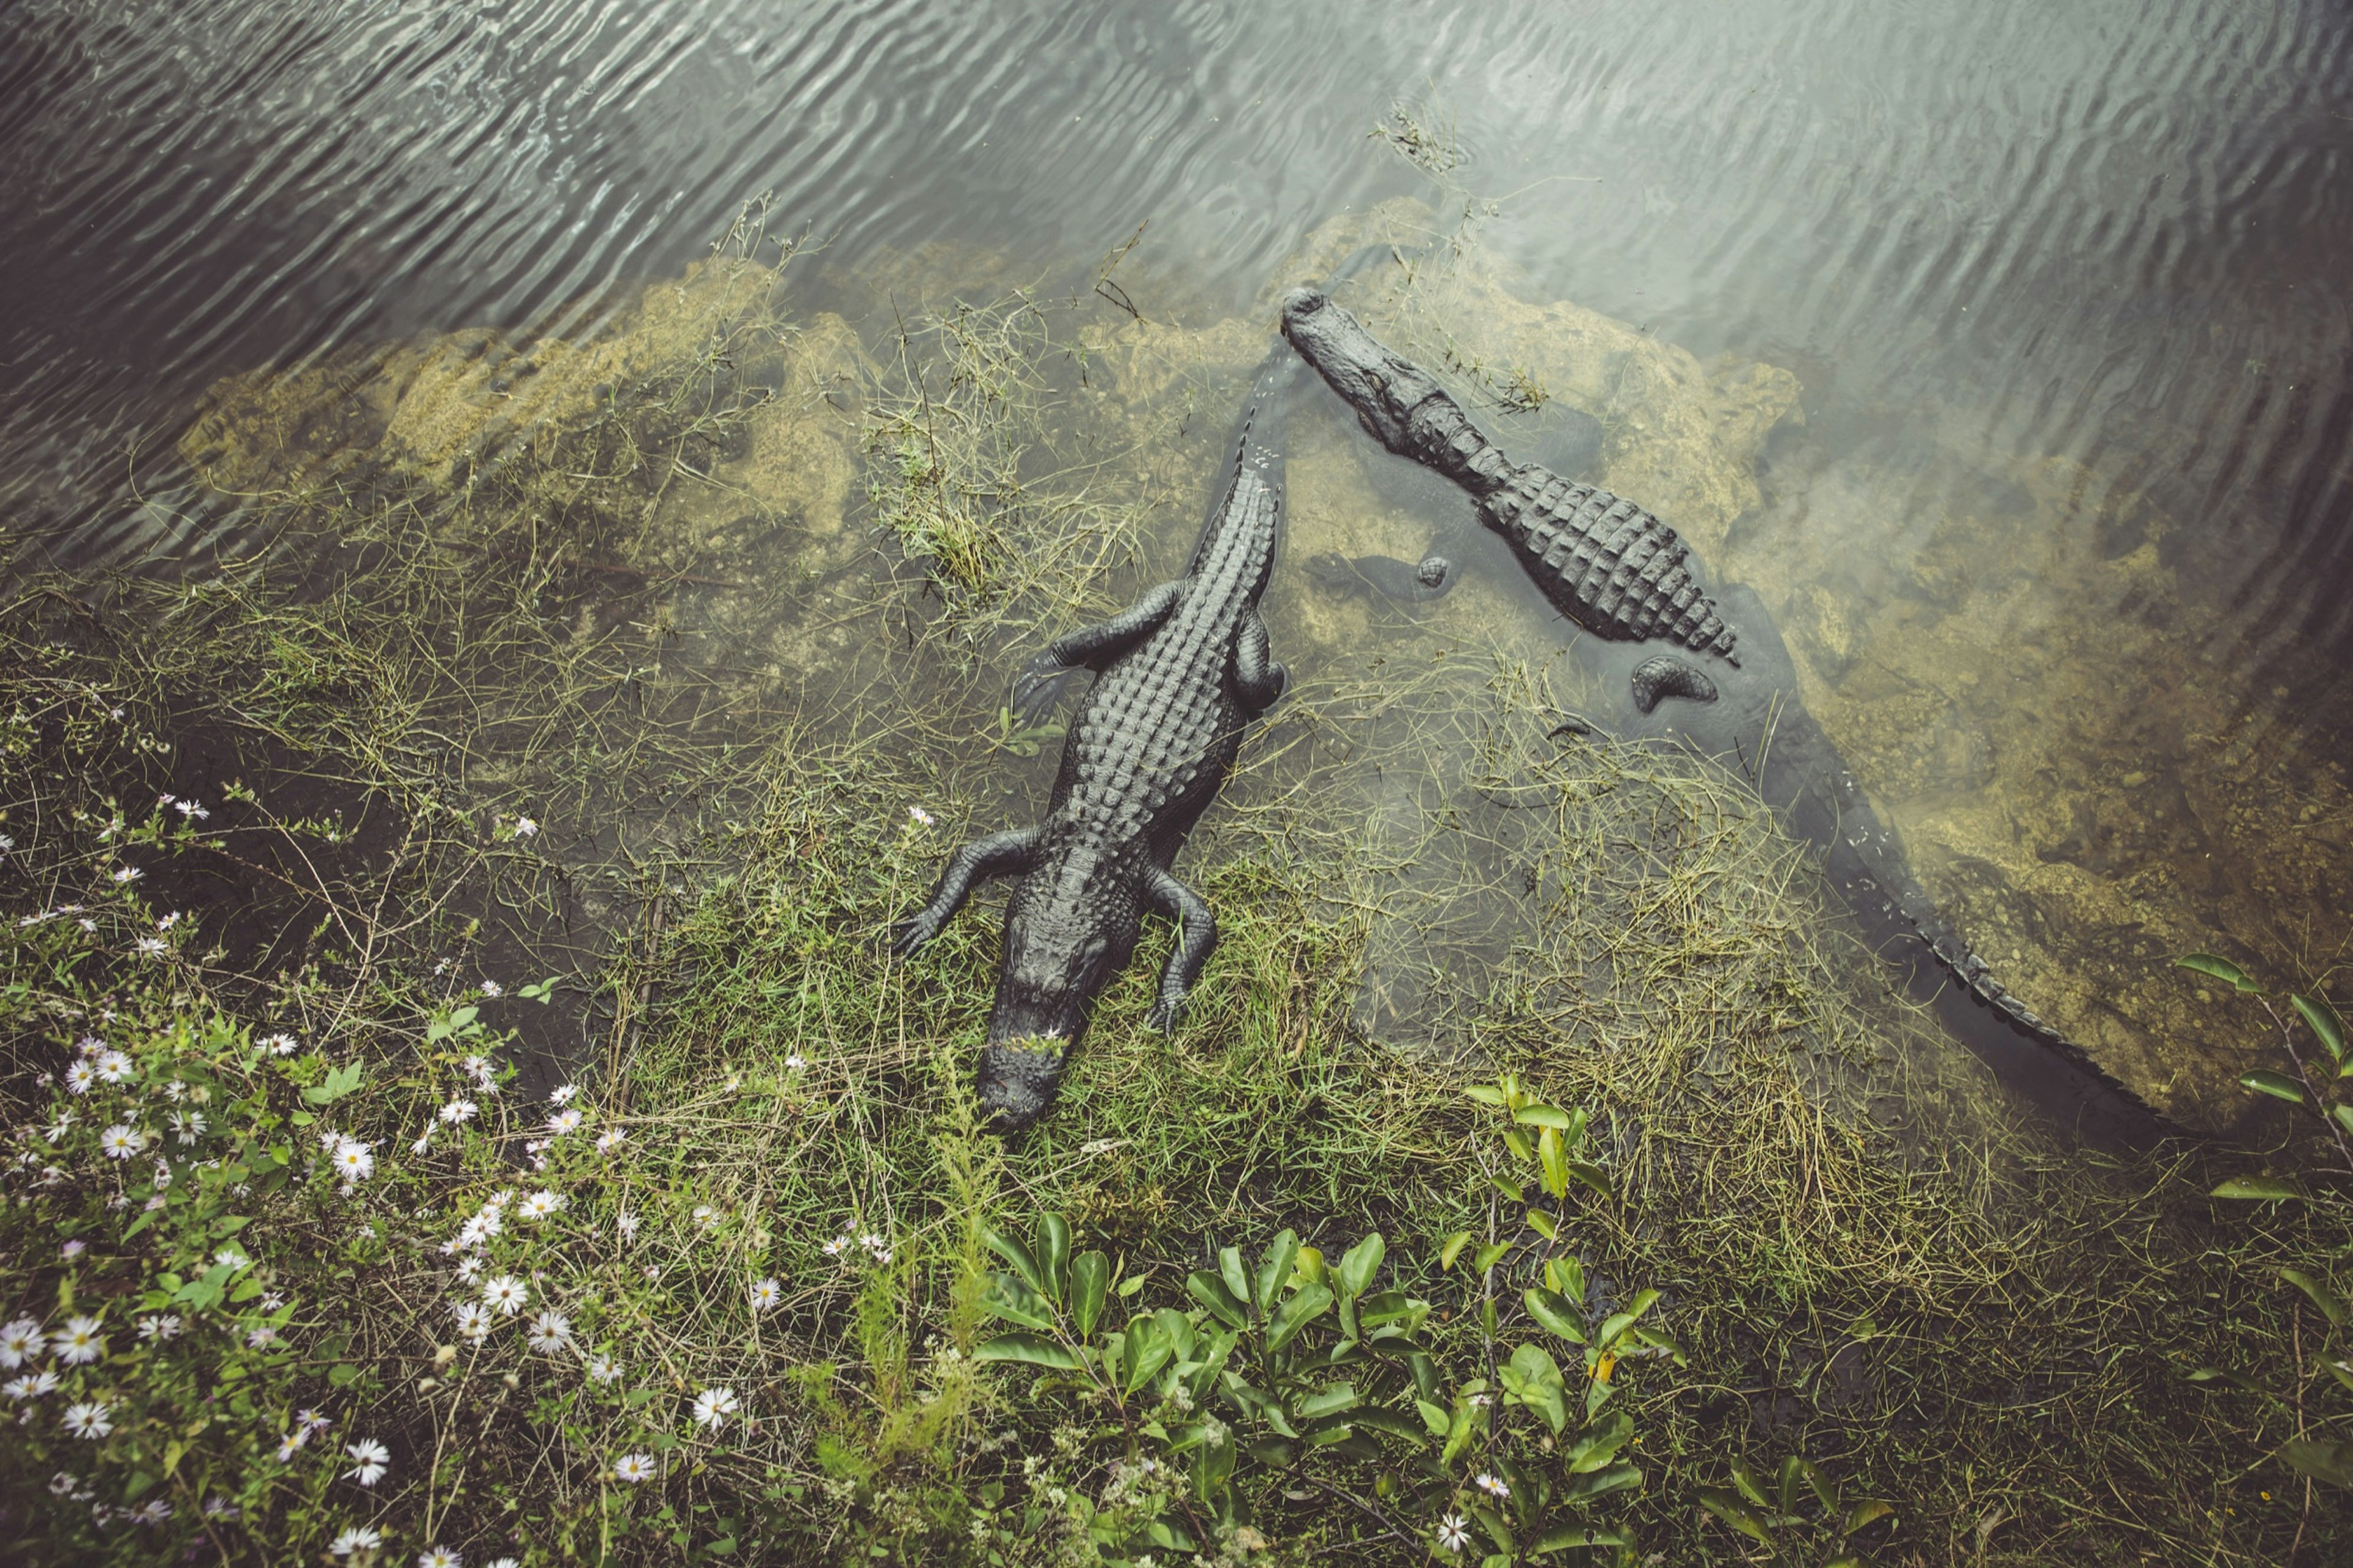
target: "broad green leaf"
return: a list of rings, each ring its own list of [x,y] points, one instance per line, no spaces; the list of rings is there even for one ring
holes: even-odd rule
[[[1198,1270],[1187,1276],[1187,1291],[1220,1321],[1235,1330],[1246,1329],[1249,1322],[1249,1314],[1246,1307],[1222,1279],[1205,1270]]]
[[[1566,1166],[1569,1176],[1606,1199],[1614,1196],[1607,1173],[1599,1167],[1588,1162],[1570,1160]]]
[[[353,1364],[344,1363],[333,1366],[328,1373],[327,1380],[331,1386],[338,1388],[348,1386],[361,1375],[361,1369]]]
[[[2305,1094],[2295,1080],[2272,1069],[2256,1069],[2240,1075],[2238,1080],[2243,1088],[2297,1104],[2305,1103]]]
[[[1040,1275],[1039,1289],[1051,1300],[1059,1303],[1067,1296],[1069,1285],[1070,1229],[1067,1220],[1059,1214],[1041,1215],[1036,1227],[1036,1254]]]
[[[1034,1291],[1042,1296],[1046,1294],[1045,1279],[1031,1250],[1018,1237],[991,1228],[985,1232],[986,1244],[1012,1267],[1020,1279]]]
[[[1561,1373],[1552,1357],[1538,1345],[1522,1345],[1516,1349],[1508,1363],[1498,1372],[1508,1392],[1520,1403],[1537,1413],[1556,1436],[1564,1429],[1567,1416],[1567,1395]]]
[[[1500,1174],[1491,1174],[1489,1179],[1493,1189],[1513,1204],[1525,1204],[1525,1191],[1521,1184],[1507,1176]]]
[[[1311,1245],[1302,1245],[1294,1267],[1293,1279],[1299,1282],[1328,1283],[1329,1269],[1321,1249]]]
[[[1240,1248],[1229,1247],[1220,1249],[1219,1255],[1219,1275],[1236,1300],[1246,1303],[1250,1300],[1251,1290],[1243,1259]]]
[[[1596,1337],[1596,1343],[1606,1349],[1611,1347],[1660,1298],[1660,1291],[1647,1289],[1637,1294],[1632,1303],[1626,1310],[1614,1314],[1605,1321]]]
[[[1110,1267],[1107,1256],[1099,1250],[1090,1250],[1072,1260],[1071,1309],[1078,1337],[1083,1340],[1092,1337],[1108,1293]]]
[[[1534,1146],[1524,1132],[1517,1126],[1507,1126],[1502,1130],[1503,1140],[1513,1153],[1523,1162],[1534,1160]]]
[[[2260,986],[2238,966],[2227,960],[2210,953],[2194,952],[2183,956],[2176,961],[2178,966],[2205,973],[2231,984],[2240,992],[2260,992]]]
[[[1851,1535],[1876,1521],[1894,1515],[1897,1510],[1894,1502],[1882,1500],[1864,1500],[1854,1504],[1846,1513],[1841,1527],[1841,1536]]]
[[[1451,1430],[1451,1417],[1447,1410],[1427,1399],[1418,1398],[1415,1403],[1417,1411],[1420,1415],[1430,1436],[1442,1437]]]
[[[2329,1484],[2343,1487],[2353,1487],[2353,1441],[2330,1444],[2306,1440],[2290,1440],[2280,1448],[2279,1457],[2299,1472]]]
[[[2282,1279],[2304,1292],[2323,1313],[2332,1325],[2343,1329],[2353,1318],[2353,1309],[2325,1284],[2301,1270],[2284,1268],[2279,1270]]]
[[[1355,1409],[1362,1401],[1352,1384],[1343,1383],[1302,1400],[1297,1408],[1297,1415],[1303,1420],[1319,1420],[1326,1416]]]
[[[1760,1518],[1736,1495],[1721,1489],[1704,1487],[1698,1489],[1698,1497],[1702,1506],[1737,1531],[1769,1546],[1773,1539]]]
[[[1425,1439],[1423,1433],[1412,1421],[1393,1412],[1376,1407],[1357,1410],[1349,1417],[1356,1427],[1382,1432],[1406,1440],[1419,1447]]]
[[[1175,1360],[1183,1361],[1190,1358],[1198,1340],[1198,1332],[1186,1314],[1168,1307],[1155,1310],[1153,1316],[1171,1348]]]
[[[1540,1133],[1537,1140],[1537,1152],[1545,1190],[1557,1201],[1566,1199],[1568,1182],[1567,1159],[1559,1131],[1547,1125]]]
[[[2353,1134],[2353,1104],[2339,1104],[2332,1107],[2331,1114],[2348,1134]]]
[[[1533,1554],[1542,1555],[1576,1546],[1607,1546],[1631,1547],[1634,1539],[1624,1531],[1616,1527],[1579,1525],[1556,1528],[1540,1535],[1530,1550]]]
[[[1123,1393],[1134,1394],[1172,1359],[1176,1350],[1155,1317],[1141,1314],[1132,1319],[1124,1334],[1120,1362],[1120,1375]]]
[[[1271,1312],[1278,1296],[1293,1275],[1300,1245],[1296,1232],[1287,1228],[1278,1236],[1262,1255],[1259,1270],[1254,1282],[1253,1300],[1261,1312]]]
[[[1759,1508],[1770,1508],[1763,1479],[1746,1464],[1736,1461],[1732,1468],[1732,1475],[1738,1490],[1751,1503]]]
[[[1643,1474],[1638,1468],[1629,1465],[1612,1465],[1606,1468],[1572,1477],[1564,1491],[1564,1497],[1586,1502],[1612,1492],[1640,1486]]]
[[[1055,1315],[1050,1303],[1024,1281],[1002,1272],[991,1274],[981,1297],[982,1309],[995,1316],[1021,1326],[1050,1332],[1056,1328]]]
[[[1365,1237],[1344,1256],[1338,1273],[1339,1287],[1342,1296],[1351,1299],[1361,1296],[1369,1286],[1385,1258],[1385,1243],[1379,1232],[1373,1232]]]
[[[1137,1274],[1124,1278],[1116,1288],[1115,1294],[1123,1300],[1132,1297],[1140,1291],[1146,1282],[1145,1275]]]
[[[1456,1409],[1451,1416],[1447,1437],[1440,1455],[1440,1467],[1451,1467],[1468,1446],[1474,1435],[1475,1426],[1472,1409],[1466,1405]]]
[[[1566,1131],[1572,1125],[1569,1112],[1547,1105],[1529,1104],[1513,1111],[1514,1120],[1524,1124],[1559,1131]]]
[[[2322,1364],[2338,1382],[2349,1390],[2353,1390],[2353,1362],[2323,1358]]]
[[[1549,1241],[1558,1241],[1558,1228],[1549,1215],[1538,1209],[1529,1209],[1525,1214],[1525,1222],[1528,1227]]]
[[[1514,1244],[1509,1241],[1500,1241],[1487,1244],[1480,1247],[1474,1256],[1474,1268],[1482,1272],[1491,1268],[1501,1258],[1510,1251]]]
[[[2331,1005],[2324,999],[2309,999],[2300,994],[2291,994],[2290,1002],[2334,1058],[2341,1062],[2345,1056],[2345,1032],[2343,1023]]]
[[[1567,1456],[1567,1468],[1571,1474],[1581,1474],[1598,1470],[1609,1464],[1619,1451],[1633,1436],[1632,1421],[1624,1412],[1618,1412],[1591,1430],[1569,1449]]]
[[[973,1353],[976,1361],[1020,1363],[1061,1371],[1077,1371],[1082,1364],[1077,1355],[1067,1347],[1036,1334],[1012,1331],[977,1343]]]
[[[1451,1234],[1442,1244],[1440,1254],[1440,1269],[1451,1269],[1472,1237],[1472,1233],[1466,1230]]]
[[[1546,1284],[1572,1302],[1580,1304],[1586,1300],[1587,1289],[1581,1264],[1575,1257],[1559,1257],[1547,1260],[1545,1268]]]
[[[2306,1194],[2293,1183],[2271,1177],[2242,1177],[2227,1180],[2213,1189],[2211,1195],[2219,1198],[2258,1201],[2300,1199]]]
[[[1292,1296],[1276,1314],[1268,1330],[1267,1347],[1270,1352],[1280,1352],[1315,1318],[1331,1308],[1334,1299],[1328,1288],[1312,1283]]]
[[[1469,1510],[1496,1543],[1506,1563],[1513,1547],[1513,1540],[1509,1527],[1499,1511],[1484,1504],[1473,1503],[1469,1506]]]
[[[1531,1317],[1547,1331],[1574,1343],[1582,1344],[1587,1342],[1585,1329],[1579,1315],[1567,1300],[1557,1292],[1541,1288],[1530,1288],[1524,1294],[1524,1302]]]
[[[1465,1089],[1465,1095],[1480,1103],[1500,1108],[1506,1104],[1506,1092],[1500,1087],[1475,1084]]]
[[[1147,1527],[1146,1533],[1155,1544],[1169,1551],[1185,1553],[1194,1553],[1198,1549],[1195,1540],[1179,1526],[1155,1518]]]

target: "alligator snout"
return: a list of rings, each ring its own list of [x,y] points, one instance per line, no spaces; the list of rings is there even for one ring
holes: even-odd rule
[[[1029,1049],[991,1044],[984,1047],[977,1081],[977,1100],[992,1131],[1009,1132],[1028,1126],[1050,1108],[1062,1066],[1061,1052],[1051,1048]]]

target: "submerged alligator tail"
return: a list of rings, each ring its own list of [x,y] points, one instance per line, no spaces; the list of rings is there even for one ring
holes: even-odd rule
[[[1936,909],[1821,727],[1802,707],[1793,664],[1755,594],[1736,584],[1720,589],[1723,607],[1703,589],[1699,564],[1672,530],[1635,503],[1532,464],[1513,464],[1427,372],[1391,352],[1325,293],[1299,289],[1283,304],[1283,333],[1387,448],[1445,475],[1471,494],[1482,523],[1507,541],[1530,578],[1557,609],[1595,635],[1583,651],[1621,709],[1625,734],[1680,738],[1747,773],[1792,832],[1825,851],[1827,871],[1883,957],[1928,962],[2015,1035],[2032,1040],[2073,1069],[2069,1085],[2043,1083],[2012,1047],[1948,1013],[1957,1034],[2066,1121],[2096,1120],[2138,1136],[2153,1126],[2153,1113],[2082,1049],[2015,998]],[[1377,586],[1411,578],[1413,567],[1367,557],[1345,564],[1355,580]],[[1692,650],[1700,663],[1643,646],[1662,641]],[[1427,599],[1452,585],[1452,572],[1428,591],[1406,596]]]
[[[1155,1028],[1172,1029],[1217,941],[1217,922],[1204,900],[1170,873],[1176,854],[1226,779],[1248,725],[1282,695],[1287,673],[1269,658],[1269,636],[1257,606],[1273,568],[1282,500],[1282,420],[1299,362],[1280,346],[1261,368],[1215,504],[1183,578],[1156,586],[1112,620],[1063,635],[1019,674],[1014,700],[1027,720],[1053,700],[1067,676],[1084,668],[1098,675],[1069,731],[1045,821],[967,843],[951,858],[930,903],[899,926],[894,950],[911,955],[943,928],[979,880],[1018,874],[1006,916],[1002,963],[978,1079],[979,1101],[1000,1131],[1026,1126],[1050,1106],[1068,1051],[1079,1044],[1097,994],[1131,957],[1146,909],[1166,915],[1179,929],[1150,1019]]]

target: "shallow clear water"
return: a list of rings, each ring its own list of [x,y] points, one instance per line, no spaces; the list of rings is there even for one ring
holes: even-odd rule
[[[870,336],[899,293],[1076,277],[1149,223],[1119,274],[1154,318],[1207,334],[1262,310],[1271,280],[1316,226],[1395,195],[1449,199],[1369,132],[1403,100],[1461,148],[1460,186],[1501,205],[1479,231],[1488,274],[1432,325],[1501,365],[1551,354],[1553,395],[1621,425],[1609,477],[1694,535],[1715,575],[1757,585],[1800,657],[1808,702],[1905,836],[1928,887],[2017,984],[2142,1089],[2193,1121],[2227,1118],[2239,1045],[2167,961],[2191,946],[2326,972],[2343,940],[2335,891],[2353,867],[2353,801],[2341,776],[2353,661],[2353,328],[2341,261],[2353,239],[2353,26],[2329,4],[1926,7],[1844,3],[1388,5],[59,4],[30,0],[0,15],[0,295],[14,307],[0,324],[0,517],[17,566],[194,563],[240,541],[234,512],[189,506],[176,443],[204,392],[225,376],[461,326],[579,339],[702,253],[748,195],[775,191],[777,222],[823,240],[800,303],[845,309]],[[1329,410],[1303,421],[1294,502],[1354,483],[1403,518],[1419,503]],[[1661,431],[1694,408],[1765,423],[1717,443],[1731,479],[1704,495]],[[1661,366],[1657,396],[1578,377],[1634,362]],[[1454,634],[1504,630],[1505,599],[1453,605]],[[1580,308],[1543,342],[1502,300]],[[1683,350],[1713,391],[1671,396]]]

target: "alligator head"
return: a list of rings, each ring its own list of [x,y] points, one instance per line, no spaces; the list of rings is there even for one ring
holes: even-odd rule
[[[984,1113],[998,1131],[1014,1131],[1029,1124],[1050,1109],[1062,1069],[1064,1054],[1080,1043],[1095,997],[1132,954],[1141,912],[1135,897],[1116,877],[1052,877],[1044,889],[1025,882],[1008,909],[1003,962],[978,1075],[978,1097]]]
[[[1428,373],[1380,344],[1356,317],[1318,290],[1303,289],[1292,292],[1283,302],[1282,330],[1293,347],[1355,407],[1366,429],[1389,450],[1432,466],[1481,496],[1498,487],[1509,467],[1501,451],[1472,426],[1461,408]]]

